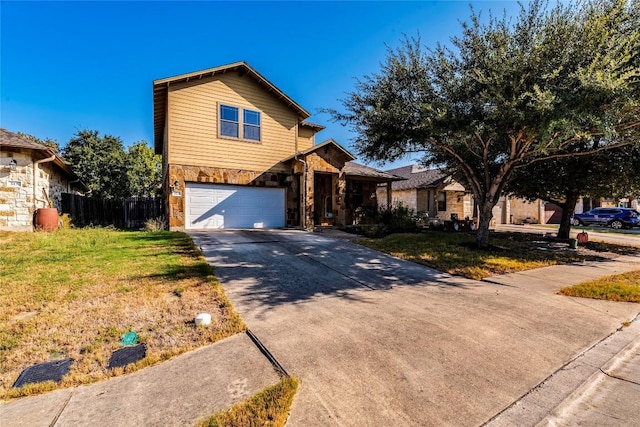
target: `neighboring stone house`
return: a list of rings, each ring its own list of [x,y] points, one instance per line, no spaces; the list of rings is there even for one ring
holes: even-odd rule
[[[351,162],[356,158],[332,138],[315,146],[315,135],[324,128],[307,121],[309,113],[245,62],[232,64],[153,81],[154,115],[154,143],[156,152],[163,156],[163,181],[170,230],[220,228],[264,228],[289,226],[309,228],[321,225],[347,225],[354,220],[356,210],[365,204],[377,204],[375,188],[380,183],[389,183],[401,178]]]
[[[558,213],[558,207],[552,204],[546,203],[539,199],[532,201],[527,200],[510,196],[501,196],[493,210],[493,215],[492,224],[545,224],[555,219]]]
[[[60,209],[62,193],[69,193],[86,191],[85,186],[79,180],[77,176],[65,162],[49,148],[31,141],[0,127],[0,230],[27,231],[33,230],[33,216],[36,209],[49,206],[44,195],[45,192],[55,207]]]
[[[439,218],[445,220],[450,220],[453,213],[460,219],[475,217],[473,197],[461,184],[453,180],[451,176],[437,169],[429,169],[416,165],[410,165],[386,171],[388,173],[404,178],[406,180],[393,182],[391,186],[391,201],[393,205],[400,203],[420,214],[426,213],[431,218]],[[377,187],[378,200],[385,200],[388,196],[387,187]]]
[[[410,165],[386,171],[388,173],[405,178],[404,181],[393,182],[391,200],[394,205],[400,203],[420,214],[427,213],[430,218],[450,219],[453,213],[460,219],[477,217],[476,208],[472,194],[461,184],[457,182],[449,175],[437,169],[428,169],[418,165]],[[531,202],[526,200],[502,195],[493,210],[492,225],[501,224],[546,223],[547,217],[554,213],[549,206],[549,211],[545,213],[545,203],[539,200]],[[377,187],[378,200],[385,200],[387,196],[387,187]]]

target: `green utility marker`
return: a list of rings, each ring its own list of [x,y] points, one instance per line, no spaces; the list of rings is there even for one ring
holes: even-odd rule
[[[130,331],[125,334],[120,342],[121,347],[122,346],[126,346],[135,345],[138,341],[138,334],[132,331]]]

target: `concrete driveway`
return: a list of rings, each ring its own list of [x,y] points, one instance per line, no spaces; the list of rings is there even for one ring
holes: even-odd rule
[[[321,234],[285,230],[253,231],[191,232],[191,236],[213,266],[231,301],[252,330],[290,374],[302,379],[288,425],[294,426],[337,425],[478,425],[487,421],[579,354],[638,313],[638,304],[587,301],[554,295],[564,278],[550,276],[547,280],[511,280],[506,284],[479,282],[451,276],[418,265],[393,258],[346,241],[325,237]]]

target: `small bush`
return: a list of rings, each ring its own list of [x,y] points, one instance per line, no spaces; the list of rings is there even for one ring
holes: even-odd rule
[[[64,229],[68,229],[72,228],[72,219],[69,214],[65,213],[65,214],[60,215],[59,220],[60,227],[58,228]]]
[[[414,210],[407,207],[399,203],[390,208],[385,208],[377,206],[365,206],[359,209],[357,216],[361,233],[371,238],[383,237],[392,233],[400,233],[417,231],[421,220]]]
[[[157,217],[148,220],[145,222],[144,231],[152,232],[159,231],[168,230],[168,225],[166,219],[163,217]]]

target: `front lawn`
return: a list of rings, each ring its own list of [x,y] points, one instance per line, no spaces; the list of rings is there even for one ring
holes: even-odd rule
[[[538,235],[519,233],[496,232],[491,234],[490,239],[491,248],[487,250],[480,250],[475,247],[475,234],[449,232],[429,231],[424,233],[412,234],[393,234],[380,239],[360,239],[358,243],[391,255],[428,266],[448,273],[478,280],[489,276],[514,272],[558,264],[602,259],[604,254],[611,255],[610,251],[617,253],[640,253],[640,248],[624,247],[591,242],[585,247],[581,247],[576,250],[568,250],[568,244],[543,238]]]
[[[630,272],[601,278],[567,287],[559,291],[559,294],[570,296],[617,301],[633,302],[640,303],[640,270],[636,270]]]
[[[97,228],[63,230],[52,233],[18,233],[0,232],[0,387],[0,399],[35,393],[58,387],[52,383],[26,386],[20,389],[10,389],[20,372],[28,366],[61,358],[70,358],[74,360],[69,373],[61,382],[62,387],[94,382],[124,372],[124,368],[106,369],[111,353],[119,348],[120,339],[128,331],[135,331],[147,348],[146,358],[126,368],[127,373],[242,331],[244,324],[226,298],[210,267],[186,234],[166,232],[126,232]],[[195,315],[202,312],[212,313],[212,325],[196,327],[193,321]]]

